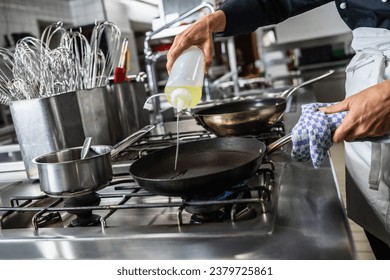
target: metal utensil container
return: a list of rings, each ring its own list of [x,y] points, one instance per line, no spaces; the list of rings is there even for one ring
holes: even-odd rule
[[[100,87],[91,89],[64,93],[50,97],[27,100],[15,101],[11,103],[10,108],[15,130],[17,136],[28,178],[32,180],[38,179],[38,170],[36,164],[32,162],[32,159],[40,155],[56,151],[63,149],[82,145],[85,137],[93,137],[93,145],[112,145],[123,139],[124,137],[119,124],[119,117],[117,111],[117,100],[111,95],[114,93],[107,91],[107,87]]]
[[[120,130],[123,136],[126,136],[151,123],[150,120],[149,112],[143,108],[144,104],[147,99],[147,93],[145,87],[145,83],[133,81],[131,82],[116,83],[108,86],[108,91],[112,93],[115,96],[117,105],[116,108],[119,119]]]

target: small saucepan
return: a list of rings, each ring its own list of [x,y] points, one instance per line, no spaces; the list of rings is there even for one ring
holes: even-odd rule
[[[48,195],[54,197],[68,197],[95,192],[107,186],[111,181],[113,176],[112,167],[112,161],[119,153],[149,132],[156,126],[148,125],[134,133],[112,147],[107,145],[92,145],[90,153],[83,159],[81,159],[81,153],[82,147],[69,148],[36,157],[32,162],[37,163],[41,190]]]
[[[335,71],[331,70],[324,74],[283,91],[279,97],[257,98],[253,98],[223,103],[218,105],[200,109],[195,109],[192,115],[199,125],[219,136],[237,136],[255,134],[265,130],[280,120],[284,113],[289,96],[298,89],[328,76]]]

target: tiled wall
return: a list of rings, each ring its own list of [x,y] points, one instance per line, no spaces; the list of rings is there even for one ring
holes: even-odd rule
[[[93,23],[97,20],[104,20],[105,18],[103,5],[101,0],[78,0],[70,2],[71,10],[71,16],[74,25],[79,26],[88,24]]]
[[[63,21],[72,25],[83,25],[96,22],[95,20],[104,20],[104,10],[102,6],[101,1],[97,0],[31,0],[27,1],[23,0],[0,0],[0,46],[2,47],[6,46],[4,35],[8,36],[12,43],[11,33],[19,33],[26,32],[36,37],[40,37],[38,21],[53,22]]]

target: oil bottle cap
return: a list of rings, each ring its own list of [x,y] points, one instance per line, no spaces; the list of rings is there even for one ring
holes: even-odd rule
[[[176,88],[171,94],[171,102],[173,106],[177,108],[177,111],[181,111],[182,110],[190,107],[192,101],[192,97],[188,90],[187,90],[183,88]]]

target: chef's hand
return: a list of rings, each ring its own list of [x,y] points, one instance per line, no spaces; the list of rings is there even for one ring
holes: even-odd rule
[[[329,114],[344,111],[348,111],[348,112],[340,126],[335,131],[332,138],[333,142],[350,141],[361,138],[369,137],[382,136],[388,133],[390,129],[390,79],[368,88],[334,105],[328,107],[320,108],[321,111]]]
[[[207,15],[201,18],[187,28],[176,36],[170,49],[167,55],[167,62],[166,67],[169,74],[174,62],[179,55],[186,49],[193,45],[197,46],[202,49],[204,53],[205,63],[205,73],[212,63],[213,39],[213,32],[219,32],[224,31],[226,22],[225,14],[220,10],[213,13]]]

